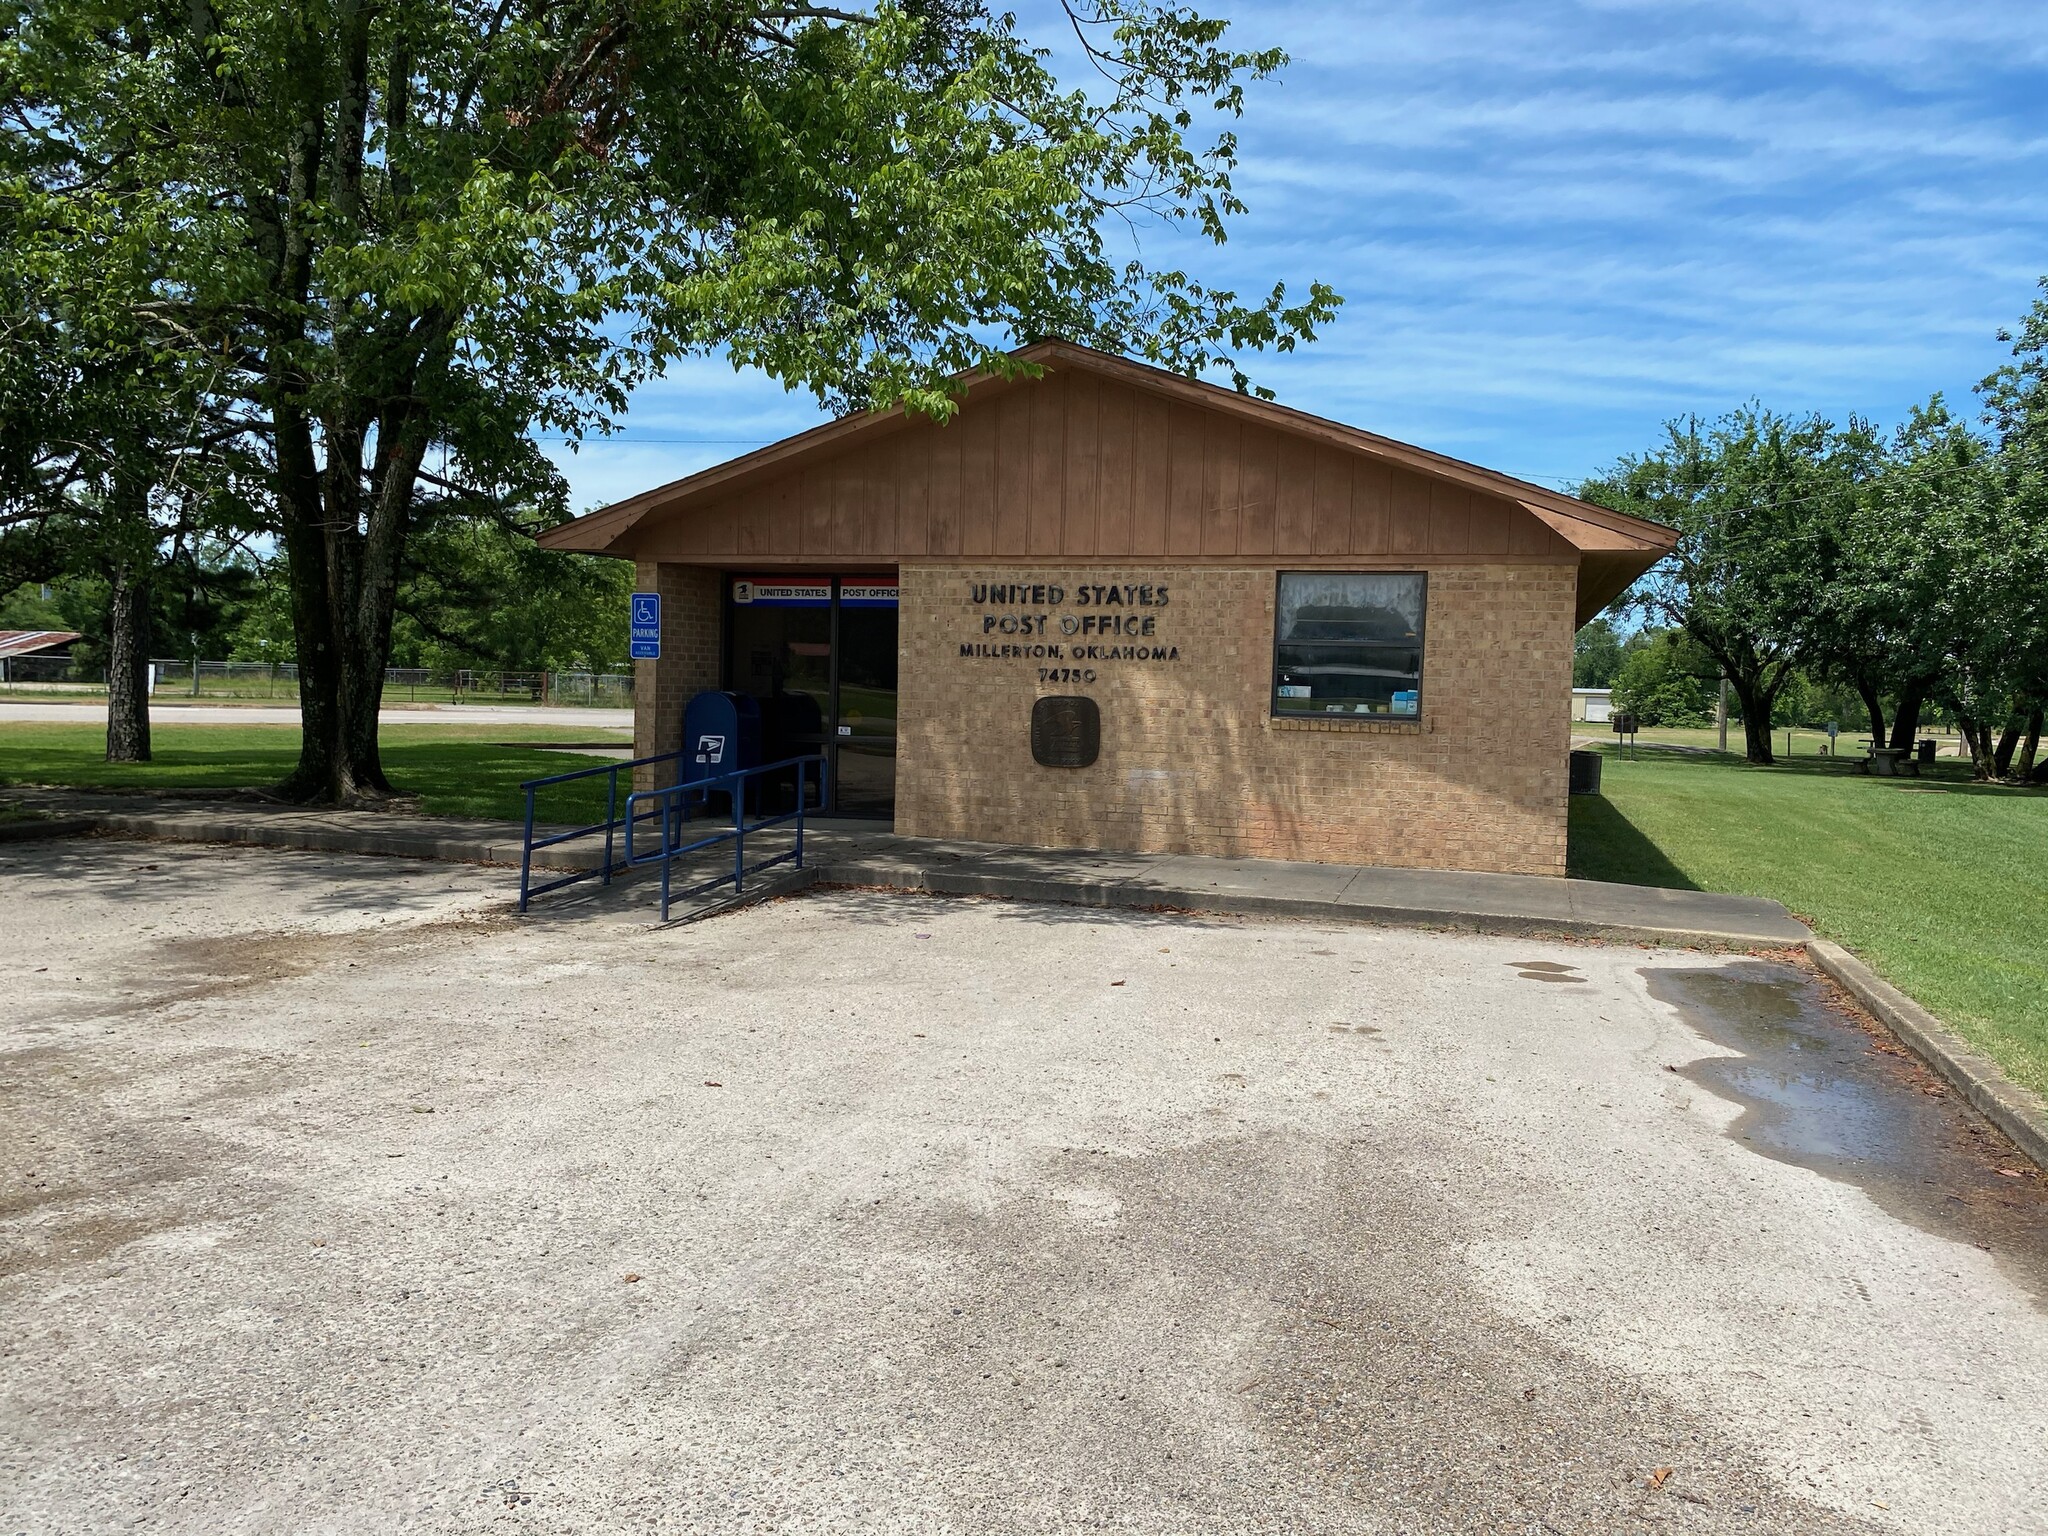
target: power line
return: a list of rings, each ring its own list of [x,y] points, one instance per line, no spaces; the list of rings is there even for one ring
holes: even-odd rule
[[[585,446],[598,445],[682,444],[720,446],[762,446],[777,440],[763,438],[733,439],[675,436],[636,436],[595,434],[578,438],[568,434],[538,433],[530,435],[537,442],[574,442]]]

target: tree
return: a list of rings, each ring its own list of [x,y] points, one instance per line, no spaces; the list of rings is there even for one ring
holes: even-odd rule
[[[1573,686],[1577,688],[1612,687],[1622,660],[1622,641],[1611,619],[1603,614],[1591,620],[1576,633],[1574,645]]]
[[[2030,774],[2040,735],[2031,718],[2048,695],[2048,515],[2031,493],[2024,406],[2002,418],[1996,402],[1989,413],[1999,439],[1988,442],[1952,416],[1938,397],[1916,410],[1897,436],[1892,465],[1880,479],[1870,512],[1858,525],[1856,563],[1867,581],[1869,605],[1890,616],[1888,642],[1915,676],[1926,677],[1926,692],[1954,712],[1980,779],[2007,777],[2018,755],[2021,778]],[[1872,667],[1901,667],[1881,654]]]
[[[1902,750],[1912,746],[1923,710],[1944,677],[1952,644],[1936,591],[1907,592],[1901,581],[1930,531],[1925,493],[1939,494],[1945,479],[1952,487],[1983,448],[1937,396],[1912,412],[1854,498],[1826,505],[1827,529],[1820,542],[1830,558],[1805,630],[1807,659],[1819,676],[1851,687],[1864,705],[1874,743]],[[1893,706],[1887,733],[1886,705]]]
[[[57,594],[45,584],[37,582],[22,582],[0,597],[0,629],[31,630],[63,630],[69,627],[69,619]]]
[[[1983,711],[1988,691],[1998,691],[1999,660],[1983,644],[1992,614],[1986,606],[1985,578],[1997,581],[1985,562],[1998,520],[1989,470],[1989,446],[1953,417],[1939,395],[1914,410],[1896,435],[1890,460],[1861,516],[1850,525],[1845,579],[1831,606],[1843,616],[1846,639],[1836,668],[1855,681],[1873,715],[1873,734],[1882,737],[1877,693],[1888,678],[1901,689],[1891,740],[1894,746],[1910,745],[1921,703],[1931,691],[1966,717]],[[1977,732],[1965,729],[1975,755]]]
[[[1647,726],[1698,727],[1711,722],[1712,661],[1680,630],[1654,632],[1638,631],[1621,652],[1614,683],[1616,704]]]
[[[1673,552],[1637,588],[1636,604],[1648,622],[1682,628],[1718,665],[1740,702],[1748,761],[1773,762],[1770,730],[1776,697],[1814,642],[1813,621],[1838,561],[1833,532],[1882,462],[1882,444],[1866,424],[1856,421],[1841,429],[1819,416],[1792,419],[1749,405],[1704,428],[1697,419],[1667,424],[1665,443],[1642,457],[1629,457],[1580,487],[1583,498],[1675,526],[1681,535]]]
[[[401,665],[552,671],[623,671],[627,664],[627,611],[634,573],[628,562],[540,549],[521,525],[472,519],[437,522],[413,541],[409,573],[398,591],[395,655],[411,654]]]
[[[179,542],[220,511],[218,473],[226,462],[220,442],[204,428],[203,360],[168,340],[145,316],[163,261],[180,237],[134,204],[136,188],[126,166],[115,166],[103,185],[68,186],[69,162],[45,152],[44,137],[18,133],[0,137],[0,315],[7,361],[0,374],[0,534],[7,542],[8,577],[103,577],[108,760],[145,762],[150,756],[147,679],[156,577],[166,541]]]
[[[2048,781],[2048,765],[2036,762],[2048,703],[2048,277],[2039,283],[2045,297],[2037,298],[2017,331],[2000,331],[2000,339],[2011,343],[2014,360],[1981,382],[1979,391],[1997,446],[1992,472],[2002,517],[1995,580],[2000,583],[1994,622],[2004,627],[2006,682],[2012,693],[2012,709],[2003,734],[1992,750],[1991,769],[1998,775]],[[2014,750],[2023,741],[2024,747],[2015,763]]]
[[[269,493],[291,576],[304,732],[288,795],[354,802],[386,792],[375,722],[409,536],[422,514],[559,513],[563,487],[529,434],[603,431],[636,385],[679,356],[720,351],[846,411],[897,405],[944,417],[965,371],[1019,372],[1007,344],[1056,334],[1193,373],[1222,368],[1245,388],[1241,354],[1310,337],[1339,301],[1319,283],[1297,304],[1278,286],[1252,301],[1135,259],[1121,234],[1149,216],[1220,239],[1235,212],[1233,136],[1191,143],[1197,107],[1240,113],[1246,84],[1275,72],[1282,56],[1225,47],[1223,24],[1139,0],[1066,0],[1096,91],[1064,90],[1010,23],[971,0],[882,0],[832,7],[777,0],[42,0],[14,32],[7,124],[85,188],[121,175],[181,237],[181,260],[137,311],[228,369],[226,383],[269,467]]]

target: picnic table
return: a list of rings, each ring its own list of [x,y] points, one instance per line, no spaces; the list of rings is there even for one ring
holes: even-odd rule
[[[1874,776],[1899,777],[1919,777],[1920,761],[1911,748],[1894,748],[1873,741],[1862,764],[1863,771]]]

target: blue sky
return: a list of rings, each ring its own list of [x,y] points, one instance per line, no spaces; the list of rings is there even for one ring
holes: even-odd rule
[[[2048,266],[2048,5],[2036,0],[1849,0],[1290,4],[1207,1],[1243,46],[1283,45],[1294,57],[1281,81],[1254,90],[1242,124],[1238,189],[1251,206],[1222,250],[1162,233],[1147,235],[1146,254],[1247,292],[1321,277],[1348,301],[1318,344],[1250,368],[1283,402],[1545,483],[1565,484],[1651,442],[1668,416],[1719,412],[1752,396],[1779,410],[1863,414],[1888,425],[1935,389],[1959,401],[2005,354],[1994,333],[2024,312]],[[822,419],[808,398],[712,359],[681,367],[637,395],[619,437],[559,456],[581,511],[733,456]],[[1018,5],[1023,31],[1057,49],[1063,40],[1039,3]]]

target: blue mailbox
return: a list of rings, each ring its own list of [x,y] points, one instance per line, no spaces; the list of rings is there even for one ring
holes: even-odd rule
[[[760,765],[761,720],[758,702],[748,695],[713,690],[701,692],[691,699],[685,709],[680,783],[692,783]]]

